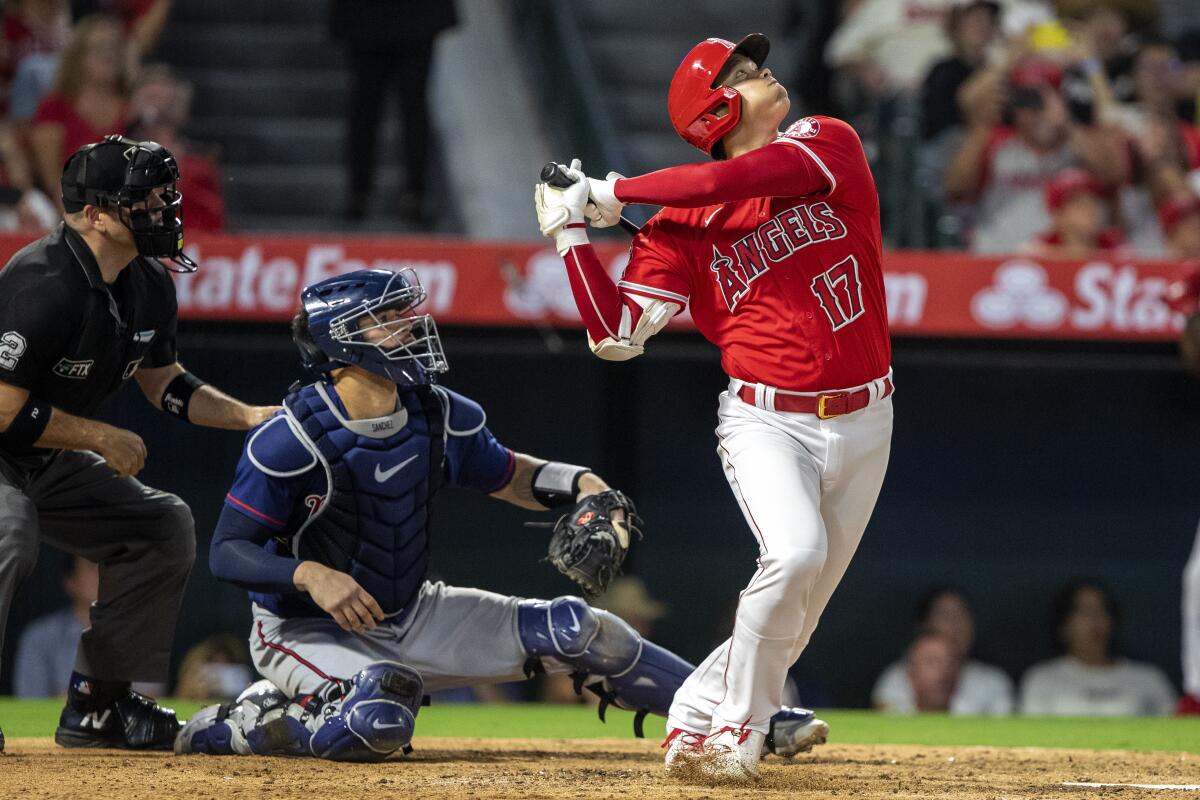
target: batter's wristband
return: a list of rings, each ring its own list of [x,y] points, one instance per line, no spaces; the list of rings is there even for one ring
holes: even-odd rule
[[[49,422],[52,411],[51,405],[47,402],[37,399],[31,394],[24,405],[17,413],[1,436],[5,442],[24,447],[31,447],[40,439]]]
[[[185,421],[189,421],[188,412],[190,400],[195,391],[205,384],[202,380],[188,372],[184,372],[173,379],[165,389],[161,399],[161,406],[164,411]]]
[[[559,462],[548,462],[536,468],[531,479],[531,486],[534,499],[547,508],[556,508],[573,504],[578,493],[580,480],[583,475],[590,471],[588,468]]]

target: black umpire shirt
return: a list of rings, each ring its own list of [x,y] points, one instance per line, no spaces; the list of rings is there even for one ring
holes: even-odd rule
[[[122,271],[112,284],[105,283],[93,254],[80,235],[63,223],[54,231],[20,250],[0,273],[0,381],[26,389],[35,397],[73,415],[88,417],[140,367],[161,367],[176,362],[177,304],[174,283],[159,261],[139,256]],[[10,464],[29,470],[46,462],[52,451],[17,445],[0,433],[0,457],[6,457]]]

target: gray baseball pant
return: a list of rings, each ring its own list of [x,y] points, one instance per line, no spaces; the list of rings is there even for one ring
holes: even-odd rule
[[[195,529],[190,509],[177,496],[147,487],[134,478],[121,478],[95,453],[62,450],[46,467],[24,475],[0,458],[0,646],[14,593],[35,565],[40,542],[99,564],[99,596],[91,611],[91,625],[81,635],[75,670],[99,680],[162,682],[168,679],[169,657],[182,596],[195,555]]]

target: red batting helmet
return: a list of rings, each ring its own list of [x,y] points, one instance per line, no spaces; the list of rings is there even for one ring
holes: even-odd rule
[[[723,136],[735,127],[740,118],[741,95],[734,89],[726,86],[713,87],[716,79],[729,58],[736,53],[741,53],[761,67],[771,47],[766,35],[752,32],[736,44],[720,38],[709,38],[692,48],[675,72],[670,84],[668,96],[668,112],[675,130],[688,143],[711,155],[713,148]],[[728,111],[721,117],[715,113],[724,105]]]

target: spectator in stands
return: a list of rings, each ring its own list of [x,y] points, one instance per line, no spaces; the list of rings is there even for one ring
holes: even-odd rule
[[[256,678],[248,665],[249,655],[245,641],[239,637],[224,633],[210,636],[188,650],[181,663],[176,683],[174,695],[182,699],[223,701],[235,699]]]
[[[0,39],[0,78],[4,88],[3,105],[0,109],[24,121],[31,118],[41,95],[49,85],[60,52],[68,39],[71,19],[68,0],[10,0],[4,7],[0,25],[2,32]]]
[[[1133,66],[1139,46],[1140,36],[1156,28],[1159,15],[1157,0],[1057,0],[1060,12],[1069,27],[1073,40],[1087,51],[1090,58],[1094,58],[1101,72],[1112,87],[1117,102],[1127,102],[1134,94]]]
[[[904,662],[903,680],[911,700],[911,706],[906,708],[877,704],[881,710],[902,713],[927,712],[950,712],[961,678],[963,663],[955,643],[942,634],[927,631],[918,633],[909,647]]]
[[[181,175],[179,186],[185,200],[184,211],[188,229],[194,231],[221,231],[224,227],[224,206],[217,154],[214,148],[199,145],[183,135],[191,115],[192,85],[178,79],[167,64],[156,64],[143,67],[131,101],[128,134],[135,139],[156,141],[171,151],[179,165]]]
[[[0,232],[23,232],[39,235],[59,223],[59,216],[54,204],[44,193],[33,187],[31,169],[18,126],[9,121],[0,120]]]
[[[1044,196],[1045,205],[1050,212],[1051,228],[1037,235],[1026,247],[1027,252],[1042,258],[1082,259],[1101,253],[1116,254],[1122,246],[1123,240],[1119,230],[1106,224],[1108,213],[1102,188],[1083,170],[1067,169],[1054,176],[1046,186]]]
[[[945,17],[958,0],[862,0],[852,6],[827,44],[825,58],[830,67],[851,71],[868,97],[879,98],[897,93],[915,91],[933,63],[950,52],[944,31]]]
[[[958,91],[972,74],[984,67],[989,50],[996,41],[1000,32],[1000,6],[997,0],[969,0],[951,9],[946,22],[946,32],[953,49],[952,55],[934,64],[925,77],[921,92],[922,112],[922,138],[928,142],[948,130],[961,128],[963,121],[958,102]]]
[[[57,202],[61,203],[59,183],[62,167],[69,155],[83,145],[101,140],[105,135],[124,132],[127,120],[127,103],[132,82],[126,53],[127,45],[121,26],[114,17],[92,16],[79,21],[62,56],[52,93],[44,98],[38,108],[31,133],[34,173],[37,185]]]
[[[1123,102],[1118,100],[1116,91],[1101,71],[1096,71],[1098,108],[1100,119],[1125,135],[1131,166],[1131,182],[1123,187],[1119,196],[1121,217],[1127,230],[1131,248],[1141,256],[1162,257],[1166,250],[1165,241],[1156,217],[1155,206],[1165,198],[1185,190],[1188,173],[1200,168],[1200,130],[1176,115],[1177,99],[1184,90],[1185,73],[1174,46],[1162,39],[1150,39],[1141,46],[1132,60],[1131,91]]]
[[[1067,716],[1112,715],[1167,715],[1174,709],[1176,693],[1162,670],[1150,664],[1131,661],[1114,655],[1113,641],[1119,615],[1115,600],[1107,588],[1094,580],[1078,579],[1067,584],[1054,599],[1052,610],[1053,634],[1063,656],[1030,667],[1020,683],[1020,709],[1023,714]]]
[[[77,20],[96,14],[106,14],[119,19],[130,42],[129,55],[134,65],[152,53],[160,40],[174,4],[174,0],[71,0],[73,16]]]
[[[402,126],[401,147],[406,183],[399,199],[399,212],[403,220],[422,226],[428,223],[427,195],[431,129],[427,99],[427,90],[436,36],[458,22],[452,0],[432,3],[409,0],[332,0],[330,26],[332,37],[344,44],[351,75],[351,91],[348,109],[348,138],[346,154],[350,194],[345,212],[348,219],[361,220],[367,217],[378,161],[375,157],[377,134],[389,86],[398,87]]]
[[[906,658],[887,667],[877,681],[872,694],[872,704],[883,710],[904,713],[932,709],[924,707],[932,697],[940,697],[940,689],[947,674],[952,673],[955,678],[943,708],[953,714],[972,715],[1000,715],[1012,713],[1014,703],[1013,682],[1001,668],[969,658],[974,642],[975,626],[973,614],[964,592],[954,587],[938,587],[926,594],[918,605],[916,617],[917,634]],[[941,653],[943,642],[951,645],[954,657],[952,671],[946,664],[952,663]],[[926,636],[931,634],[937,645],[931,645]],[[923,663],[913,664],[914,652]]]
[[[1200,260],[1200,198],[1189,192],[1169,198],[1160,205],[1159,214],[1161,227],[1167,239],[1167,257],[1178,260]]]
[[[1061,66],[1046,58],[1022,60],[1004,75],[993,69],[971,80],[970,102],[964,106],[969,131],[947,167],[945,182],[947,194],[953,201],[976,202],[977,223],[972,238],[972,250],[987,253],[1016,251],[1044,228],[1047,213],[1043,192],[1050,177],[1071,166],[1082,166],[1102,187],[1115,187],[1124,180],[1126,169],[1119,140],[1107,129],[1072,118],[1058,89],[1062,74]]]
[[[62,587],[69,601],[69,605],[57,611],[38,618],[29,623],[18,640],[13,678],[15,695],[22,698],[55,697],[63,693],[74,668],[77,642],[83,629],[90,624],[90,607],[97,599],[99,580],[97,564],[78,557],[66,555],[62,567]],[[135,684],[133,689],[152,695],[162,694],[166,687],[155,684]]]

